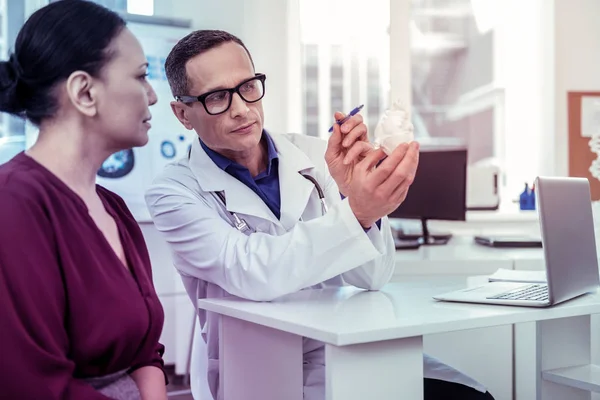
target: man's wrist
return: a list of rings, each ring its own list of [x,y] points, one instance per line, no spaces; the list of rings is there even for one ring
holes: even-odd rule
[[[365,216],[361,215],[361,212],[356,210],[355,207],[352,197],[349,198],[350,207],[355,217],[361,226],[365,229],[369,229],[375,222],[378,218],[374,218],[370,216]]]

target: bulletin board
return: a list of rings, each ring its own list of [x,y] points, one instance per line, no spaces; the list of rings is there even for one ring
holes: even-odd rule
[[[596,159],[596,154],[592,152],[589,145],[590,139],[589,135],[592,123],[593,116],[589,115],[590,107],[590,102],[598,101],[600,105],[600,92],[568,92],[568,136],[569,176],[582,177],[588,178],[590,182],[591,194],[592,200],[600,200],[600,181],[593,176],[589,170],[594,159]],[[600,120],[598,126],[600,129]]]

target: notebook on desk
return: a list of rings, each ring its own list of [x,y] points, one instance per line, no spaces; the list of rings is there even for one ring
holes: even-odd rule
[[[483,285],[434,296],[435,300],[492,304],[545,307],[559,303],[598,289],[600,283],[589,182],[584,178],[539,177],[536,181],[537,195],[537,208],[539,216],[545,263],[547,283],[493,281]]]
[[[477,243],[485,246],[501,248],[542,248],[542,242],[539,237],[523,235],[524,236],[510,235],[476,235],[473,240]]]

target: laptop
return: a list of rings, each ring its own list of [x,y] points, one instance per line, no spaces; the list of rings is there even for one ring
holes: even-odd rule
[[[551,306],[597,290],[600,284],[589,182],[586,178],[564,177],[538,177],[535,182],[536,194],[536,206],[539,216],[547,280],[546,284],[540,284],[509,282],[490,282],[483,285],[434,296],[435,300],[446,301],[538,307]]]

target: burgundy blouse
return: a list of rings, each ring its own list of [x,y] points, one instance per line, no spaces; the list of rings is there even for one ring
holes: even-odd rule
[[[149,255],[140,228],[119,196],[99,186],[97,193],[116,222],[130,271],[126,269],[90,216],[84,202],[52,173],[22,152],[0,168],[0,342],[2,349],[0,368],[0,397],[9,399],[34,400],[72,399],[107,400],[82,379],[100,376],[127,369],[131,371],[144,366],[163,367],[162,355],[165,348],[158,342],[161,333],[164,317],[161,305],[153,287]]]

